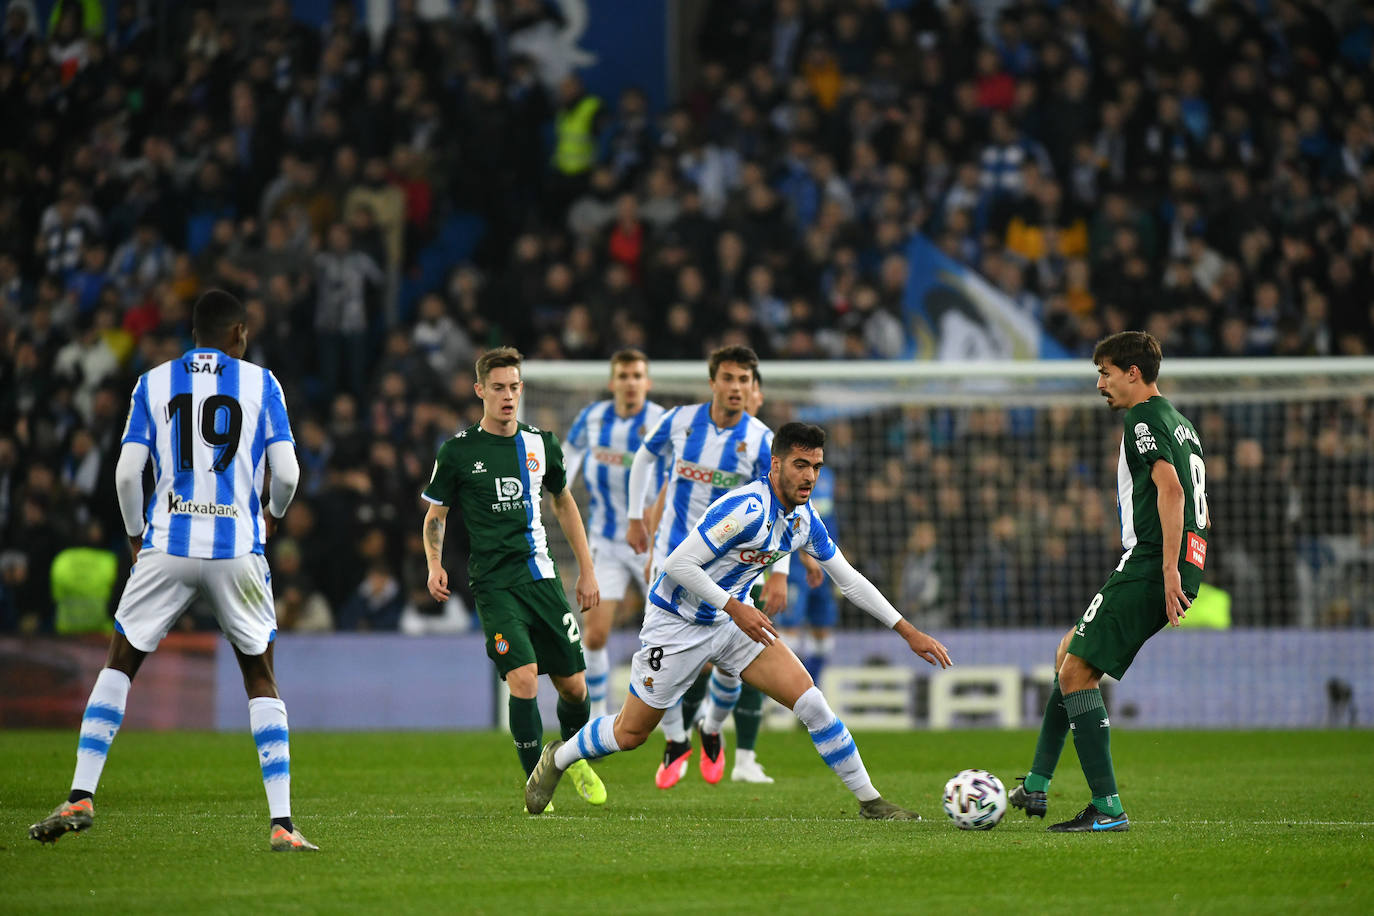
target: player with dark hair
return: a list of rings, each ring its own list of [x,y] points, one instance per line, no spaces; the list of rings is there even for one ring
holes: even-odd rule
[[[667,557],[688,534],[709,504],[727,491],[768,473],[773,431],[747,412],[759,359],[750,347],[735,346],[716,349],[707,361],[712,394],[711,402],[672,408],[638,447],[631,470],[627,541],[637,554],[650,547],[645,519],[646,484],[660,461],[670,462],[663,511],[656,528],[649,581],[653,581]],[[735,672],[717,674],[700,716],[701,774],[708,783],[718,783],[724,774],[725,756],[720,730],[739,698],[741,686]],[[666,742],[663,759],[655,775],[655,784],[664,790],[673,787],[685,775],[692,750],[681,709],[663,720]],[[777,583],[765,586],[765,601],[778,608],[786,604],[785,575]]]
[[[143,662],[195,598],[205,599],[234,648],[249,699],[249,716],[269,805],[269,844],[273,851],[316,850],[294,826],[290,812],[290,754],[286,707],[279,697],[272,667],[276,617],[264,545],[294,495],[300,472],[281,385],[270,371],[241,359],[247,345],[246,311],[239,299],[219,289],[202,294],[193,309],[194,349],[141,375],[134,390],[115,474],[119,504],[135,563],[115,616],[115,627],[105,668],[99,674],[83,716],[74,778],[69,799],[29,830],[32,838],[46,843],[93,825],[93,797],[110,747],[122,723],[131,682]],[[150,502],[144,499],[143,474],[151,456],[154,460],[155,492]],[[266,516],[260,498],[268,465],[272,474]]]
[[[1057,648],[1055,682],[1046,707],[1031,769],[1009,796],[1011,804],[1042,818],[1047,812],[1047,791],[1068,733],[1072,731],[1077,754],[1091,793],[1092,800],[1075,818],[1048,827],[1052,832],[1104,832],[1129,830],[1129,822],[1119,798],[1110,749],[1110,725],[1099,687],[1104,672],[1120,680],[1145,642],[1167,624],[1177,626],[1200,588],[1206,558],[1209,517],[1202,447],[1194,425],[1159,393],[1157,382],[1162,355],[1158,341],[1148,333],[1126,330],[1099,341],[1092,357],[1098,369],[1097,388],[1112,409],[1124,411],[1124,433],[1118,458],[1117,491],[1123,553],[1120,563]]]
[[[667,708],[676,704],[707,662],[739,676],[794,712],[808,730],[818,753],[858,799],[863,818],[913,821],[920,816],[883,799],[870,780],[852,736],[763,612],[744,602],[756,577],[783,556],[801,548],[819,560],[847,597],[901,636],[915,654],[943,668],[951,663],[945,647],[907,622],[869,581],[851,567],[807,502],[823,464],[824,430],[805,423],[787,423],[778,432],[767,475],[729,491],[713,503],[666,560],[653,585],[640,638],[642,646],[633,658],[629,695],[618,715],[595,718],[569,740],[548,745],[526,784],[525,803],[531,814],[545,809],[564,771],[582,761],[637,747],[646,741]]]
[[[557,436],[518,421],[517,413],[523,390],[520,352],[503,346],[485,352],[477,361],[475,391],[484,404],[482,420],[458,433],[440,448],[429,484],[421,495],[430,504],[422,526],[430,595],[441,604],[451,596],[442,551],[449,508],[459,504],[470,540],[469,580],[486,638],[487,653],[509,689],[509,726],[521,764],[527,776],[539,758],[544,731],[537,700],[540,673],[548,675],[559,695],[557,710],[562,735],[570,737],[589,720],[589,708],[577,614],[570,608],[548,545],[541,507],[543,491],[552,495],[556,517],[580,567],[574,593],[583,612],[601,601],[586,536],[576,502],[567,486],[564,458]],[[585,763],[571,774],[581,796],[592,805],[606,802],[605,787]]]

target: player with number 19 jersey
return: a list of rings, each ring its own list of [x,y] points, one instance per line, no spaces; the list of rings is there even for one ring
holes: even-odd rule
[[[1117,467],[1117,495],[1124,555],[1117,570],[1127,577],[1158,579],[1163,549],[1163,534],[1158,510],[1157,491],[1151,479],[1153,463],[1162,459],[1173,465],[1185,492],[1183,533],[1178,566],[1183,587],[1189,595],[1196,595],[1202,581],[1207,549],[1208,512],[1205,489],[1205,468],[1201,443],[1194,425],[1163,396],[1154,396],[1126,410],[1124,417],[1124,429]]]
[[[173,556],[203,559],[230,559],[264,552],[265,530],[261,500],[268,447],[280,441],[294,444],[281,385],[269,370],[211,348],[196,348],[143,374],[135,387],[122,443],[140,443],[151,451],[155,474],[154,496],[147,505],[143,547],[157,549]]]
[[[469,581],[474,595],[558,577],[548,543],[541,512],[541,489],[556,497],[567,486],[564,457],[557,435],[520,422],[513,437],[498,436],[484,431],[479,422],[457,434],[440,448],[430,482],[421,495],[428,502],[446,507],[459,505],[470,537]]]

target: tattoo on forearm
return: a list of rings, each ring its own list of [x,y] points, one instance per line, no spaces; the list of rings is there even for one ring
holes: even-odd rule
[[[441,560],[442,547],[446,528],[445,520],[437,517],[433,517],[426,521],[424,529],[424,539],[427,557],[432,560],[437,561]]]

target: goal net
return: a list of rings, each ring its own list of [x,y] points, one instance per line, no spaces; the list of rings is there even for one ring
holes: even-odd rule
[[[848,558],[923,630],[1064,626],[1075,618],[1119,559],[1120,541],[1114,486],[1122,420],[1097,395],[1092,364],[1078,361],[1013,363],[779,362],[762,366],[766,401],[761,416],[773,428],[793,418],[819,423],[828,430],[825,473],[834,475],[836,539]],[[1212,523],[1206,573],[1217,611],[1229,611],[1230,626],[1369,627],[1374,619],[1374,359],[1165,360],[1160,389],[1196,424],[1206,456],[1206,486]],[[606,397],[607,363],[526,363],[525,420],[563,435],[581,406]],[[709,399],[705,362],[665,362],[652,365],[653,398],[668,406]],[[853,629],[875,626],[861,610],[844,605],[840,626]],[[556,557],[567,570],[572,559],[555,525],[549,527]]]

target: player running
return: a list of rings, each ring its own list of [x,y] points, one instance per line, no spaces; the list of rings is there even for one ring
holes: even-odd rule
[[[606,646],[616,606],[625,597],[628,585],[641,582],[643,564],[625,541],[628,518],[630,465],[647,432],[655,428],[666,410],[646,397],[651,385],[647,357],[640,350],[626,349],[611,355],[610,399],[592,403],[579,412],[570,429],[565,450],[569,489],[581,471],[589,495],[588,538],[597,581],[601,588],[601,602],[584,614],[582,648],[586,663],[586,682],[592,716],[607,713],[607,692],[610,664]],[[656,493],[666,476],[666,464],[661,463],[648,486]]]
[[[542,491],[552,494],[555,514],[581,571],[574,590],[582,611],[599,604],[599,591],[580,514],[567,484],[564,459],[557,436],[516,420],[523,388],[520,353],[512,347],[489,349],[477,360],[475,390],[485,409],[480,421],[457,434],[440,448],[430,482],[421,496],[430,504],[422,527],[430,595],[441,604],[449,599],[448,576],[442,564],[442,550],[449,508],[459,504],[470,540],[469,580],[486,638],[487,653],[509,689],[509,726],[520,762],[527,776],[539,758],[544,731],[537,700],[539,674],[548,674],[559,696],[557,712],[562,734],[568,738],[589,720],[589,710],[577,616],[570,607],[548,546],[541,508]],[[571,773],[580,796],[593,805],[605,803],[605,787],[589,765]]]
[[[915,820],[920,816],[883,799],[870,780],[853,739],[795,655],[779,638],[768,615],[741,601],[761,572],[798,548],[816,557],[848,598],[901,636],[915,654],[943,668],[952,663],[944,646],[906,621],[868,580],[852,568],[830,538],[820,518],[807,503],[823,463],[824,430],[811,424],[787,423],[778,432],[768,474],[718,498],[665,562],[652,587],[639,650],[633,657],[630,690],[619,715],[594,718],[571,739],[548,745],[525,786],[525,804],[531,814],[545,810],[564,771],[578,763],[642,745],[667,709],[677,702],[707,661],[736,674],[794,712],[809,731],[817,751],[859,800],[861,816],[872,819]]]
[[[1093,798],[1075,818],[1048,827],[1051,832],[1104,832],[1129,830],[1129,822],[1119,798],[1110,749],[1110,726],[1099,687],[1104,672],[1120,680],[1143,644],[1167,623],[1177,627],[1201,586],[1207,550],[1208,510],[1202,449],[1195,427],[1158,391],[1157,381],[1162,355],[1158,341],[1148,333],[1126,330],[1099,341],[1092,357],[1098,369],[1097,388],[1112,409],[1124,411],[1124,433],[1118,458],[1117,489],[1124,552],[1120,563],[1057,648],[1055,684],[1047,703],[1030,772],[1009,795],[1010,803],[1042,819],[1047,811],[1047,792],[1068,732],[1073,731],[1076,750]]]
[[[202,294],[193,309],[194,349],[141,375],[134,390],[116,469],[118,500],[135,563],[118,607],[106,666],[99,674],[82,719],[75,772],[68,800],[28,831],[31,838],[46,843],[93,825],[93,799],[110,747],[122,723],[131,682],[147,654],[152,653],[185,609],[198,597],[207,602],[234,649],[248,695],[249,716],[269,806],[269,846],[274,851],[318,850],[294,826],[290,811],[290,761],[287,711],[277,691],[272,664],[276,619],[264,544],[294,496],[299,470],[282,389],[272,372],[241,359],[247,346],[246,311],[240,300],[219,289]],[[155,495],[145,504],[142,475],[151,455],[155,473]],[[272,470],[266,517],[260,500],[266,465]]]
[[[660,460],[671,462],[663,512],[657,524],[650,581],[657,577],[661,564],[686,536],[710,503],[731,489],[768,473],[773,433],[747,410],[758,364],[756,353],[746,346],[718,348],[709,358],[708,367],[712,398],[709,402],[670,409],[637,450],[631,470],[627,541],[637,554],[650,547],[645,516],[646,486]],[[703,778],[714,785],[723,777],[725,758],[720,729],[739,697],[740,683],[733,673],[715,679],[721,687],[707,696],[699,728],[702,748],[700,763]],[[680,708],[664,719],[666,742],[663,760],[656,773],[655,784],[662,789],[672,788],[685,775],[692,748]],[[765,600],[778,609],[786,603],[785,575],[779,574],[777,584],[765,588]]]

